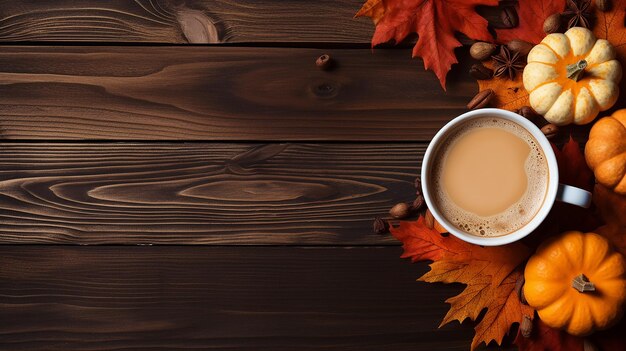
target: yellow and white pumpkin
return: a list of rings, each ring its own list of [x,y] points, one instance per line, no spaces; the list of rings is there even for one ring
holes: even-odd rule
[[[615,50],[607,40],[597,39],[590,30],[580,27],[573,27],[563,34],[559,33],[549,34],[528,53],[526,66],[523,72],[523,84],[529,95],[530,105],[538,113],[542,115],[550,122],[560,126],[572,123],[579,124],[586,124],[594,120],[600,111],[608,110],[617,100],[619,93],[619,82],[623,73],[619,61],[615,59]]]

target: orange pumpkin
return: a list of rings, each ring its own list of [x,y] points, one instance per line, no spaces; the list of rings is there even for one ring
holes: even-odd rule
[[[626,296],[626,261],[620,253],[613,250],[606,238],[596,233],[584,233],[576,231],[569,231],[558,237],[547,239],[529,260],[524,271],[525,282],[523,293],[530,306],[536,309],[541,320],[551,327],[565,329],[569,334],[581,336],[589,334],[595,330],[605,329],[617,322],[622,315]]]
[[[593,171],[598,182],[617,193],[626,195],[626,109],[617,110],[612,116],[600,119],[591,129],[589,139],[585,148],[585,157],[588,165]]]

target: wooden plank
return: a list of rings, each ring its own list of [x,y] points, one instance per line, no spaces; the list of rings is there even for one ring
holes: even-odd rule
[[[32,41],[121,42],[188,43],[304,42],[345,43],[369,43],[375,27],[369,18],[352,18],[365,0],[266,0],[262,1],[246,0],[187,0],[183,2],[171,0],[80,0],[57,0],[53,2],[30,0],[23,1],[0,0],[0,41],[9,42]],[[497,9],[485,8],[480,12],[492,21],[498,23]]]
[[[477,83],[468,76],[466,67],[456,67],[448,76],[448,91],[444,92],[433,73],[424,70],[421,61],[411,59],[409,50],[328,49],[244,48],[222,47],[25,47],[5,46],[0,49],[0,136],[4,139],[101,139],[124,140],[332,140],[427,141],[450,119],[466,111],[466,104],[477,91]],[[327,72],[317,69],[313,61],[325,51],[335,58],[338,68]],[[468,59],[463,59],[466,65],[472,62]]]
[[[373,25],[369,19],[353,19],[361,4],[362,0],[320,0],[316,1],[284,0],[257,1],[251,0],[188,0],[184,2],[163,0],[116,0],[103,2],[98,0],[62,0],[52,3],[33,0],[16,2],[9,0],[2,0],[0,4],[0,41],[80,41],[181,43],[236,42],[368,42],[373,32]],[[209,35],[207,28],[216,29],[217,37]]]
[[[317,144],[127,143],[87,144],[5,143],[0,146],[0,243],[41,244],[265,244],[297,245],[304,244],[398,244],[394,239],[372,233],[372,221],[375,216],[384,216],[395,202],[414,200],[413,185],[426,144]]]
[[[415,278],[426,271],[426,266],[399,259],[401,248],[283,248],[227,247],[110,247],[0,246],[0,279],[2,286],[0,303],[0,350],[185,350],[189,349],[244,350],[468,350],[473,332],[470,326],[454,324],[436,329],[447,309],[444,298],[459,293],[462,287],[415,282]]]

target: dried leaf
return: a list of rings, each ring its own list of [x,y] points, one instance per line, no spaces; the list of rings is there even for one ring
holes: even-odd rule
[[[422,217],[415,222],[401,222],[399,228],[391,228],[392,235],[403,242],[404,252],[402,258],[411,258],[413,262],[432,259],[431,270],[418,280],[429,282],[462,283],[468,285],[461,294],[446,300],[452,306],[440,325],[456,320],[461,322],[468,318],[476,320],[483,309],[487,308],[486,314],[475,327],[476,334],[472,342],[472,350],[482,342],[488,343],[493,340],[500,344],[512,325],[521,322],[524,315],[533,317],[533,310],[529,306],[521,304],[515,291],[515,284],[522,274],[520,267],[532,252],[527,247],[520,243],[497,247],[483,247],[467,243],[453,236],[443,236],[435,230],[427,228]]]
[[[498,43],[506,43],[513,39],[517,39],[537,44],[547,35],[543,30],[543,24],[546,18],[554,13],[561,12],[565,9],[565,0],[553,0],[549,1],[541,0],[524,0],[519,2],[519,7],[518,11],[519,23],[517,27],[509,29],[496,29]]]
[[[593,232],[595,232],[604,236],[614,245],[616,249],[620,251],[624,255],[626,255],[626,226],[622,226],[614,224],[607,224],[603,226],[598,228]]]
[[[594,189],[593,202],[598,210],[600,218],[607,224],[595,231],[605,236],[626,256],[626,197],[615,193],[600,184],[596,184]],[[613,0],[611,10],[607,12],[602,12],[596,9],[596,24],[594,28],[594,33],[597,38],[607,39],[614,47],[616,51],[618,60],[622,63],[622,67],[626,67],[626,29],[625,25],[626,17],[626,0]],[[626,79],[622,79],[620,86],[622,93],[626,92]],[[623,333],[621,345],[624,349]],[[623,104],[617,108],[624,108]],[[622,326],[626,325],[623,321]],[[619,101],[617,105],[621,105]]]
[[[400,42],[412,33],[416,33],[420,36],[413,49],[413,57],[419,56],[423,58],[425,68],[433,70],[445,91],[446,76],[452,65],[458,62],[453,49],[462,45],[455,36],[455,32],[460,32],[473,39],[492,42],[493,38],[487,29],[488,21],[475,12],[475,7],[479,5],[487,5],[494,6],[498,5],[498,0],[476,0],[472,1],[460,0],[435,1],[423,0],[368,0],[355,17],[366,16],[371,17],[377,27],[372,39],[372,46],[391,41]]]
[[[520,7],[518,13],[521,22],[518,27],[511,29],[496,29],[498,42],[505,43],[514,39],[518,39],[538,44],[546,35],[542,30],[543,21],[551,14],[562,11],[565,7],[565,0],[550,1],[536,0],[528,0],[519,2]],[[616,0],[613,4],[611,11],[607,12],[596,11],[597,22],[594,28],[595,35],[599,38],[608,39],[615,48],[617,53],[617,57],[624,67],[626,64],[626,29],[624,25],[626,9],[626,0]],[[529,105],[528,93],[524,88],[521,75],[517,75],[513,81],[507,78],[497,77],[491,80],[478,80],[479,91],[491,89],[496,93],[491,106],[514,111],[523,106]],[[626,79],[622,79],[620,86],[621,90],[626,92]],[[486,62],[485,66],[493,69],[493,62]]]
[[[547,17],[554,13],[563,11],[565,7],[565,0],[546,1],[542,0],[527,0],[519,2],[518,17],[519,15],[519,24],[516,28],[506,29],[496,29],[498,43],[506,43],[514,39],[521,40],[537,44],[547,35],[543,31],[543,23]],[[522,74],[517,74],[515,79],[511,80],[505,77],[495,77],[491,80],[479,80],[478,83],[480,92],[487,89],[491,89],[496,93],[492,102],[492,106],[513,111],[525,106],[529,106],[529,95],[524,86],[522,80]],[[484,65],[493,69],[493,62],[488,62]]]
[[[385,6],[383,0],[368,0],[360,9],[355,16],[355,18],[365,16],[371,18],[375,25],[378,23],[385,13]]]
[[[621,226],[626,226],[626,196],[617,194],[600,184],[596,184],[594,190],[593,202],[599,211],[601,217],[605,223]]]
[[[606,12],[602,12],[596,9],[595,18],[596,16],[596,23],[593,31],[597,38],[606,39],[614,46],[617,54],[617,58],[621,63],[623,68],[626,67],[626,29],[625,25],[626,17],[626,0],[612,0],[612,4],[611,11]],[[621,80],[620,88],[622,92],[626,92],[626,78]],[[621,108],[625,107],[622,101]]]
[[[595,229],[602,223],[592,211],[576,206],[560,202],[555,202],[548,216],[539,227],[530,235],[524,239],[524,242],[532,247],[536,247],[544,241],[546,237],[554,235],[570,230],[590,231]],[[566,184],[579,187],[591,191],[593,188],[593,174],[587,166],[579,144],[571,138],[560,150],[552,143],[552,147],[556,157],[559,170],[559,174],[560,182]]]
[[[578,337],[573,336],[557,329],[550,328],[540,320],[537,318],[534,322],[533,331],[530,337],[526,338],[521,335],[521,331],[519,331],[514,342],[518,347],[520,351],[583,351],[583,339]]]
[[[557,161],[559,169],[559,181],[562,183],[582,188],[591,191],[593,188],[593,173],[588,167],[580,147],[579,143],[570,136],[569,140],[560,151],[553,143],[552,145]]]
[[[606,224],[595,231],[608,238],[619,251],[626,255],[626,196],[620,195],[613,192],[600,184],[595,185],[593,197],[593,201],[598,211],[600,216]]]
[[[492,107],[496,107],[513,111],[525,106],[529,106],[529,94],[523,86],[522,78],[522,74],[517,74],[513,80],[509,79],[508,76],[495,77],[490,80],[478,80],[479,90],[482,91],[487,89],[491,89],[495,92],[491,102]],[[490,69],[494,69],[494,63],[490,61],[483,64]]]
[[[595,345],[596,345],[603,351],[626,350],[626,338],[624,338],[624,333],[626,330],[626,318],[622,318],[622,319],[618,324],[614,326],[609,329],[601,331],[595,333],[590,337]]]

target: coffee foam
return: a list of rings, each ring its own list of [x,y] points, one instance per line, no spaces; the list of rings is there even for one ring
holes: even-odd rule
[[[450,133],[445,142],[440,145],[437,151],[433,167],[431,186],[433,190],[433,199],[440,213],[454,226],[463,231],[476,236],[500,236],[508,234],[523,227],[532,220],[542,206],[546,196],[549,177],[548,165],[543,151],[534,137],[526,129],[515,123],[504,119],[487,117],[468,121]],[[527,177],[527,189],[523,196],[516,202],[505,210],[495,215],[484,217],[465,210],[459,207],[449,198],[441,184],[442,174],[448,151],[460,138],[468,132],[482,127],[499,128],[512,133],[527,143],[531,150],[525,164],[525,169]]]

